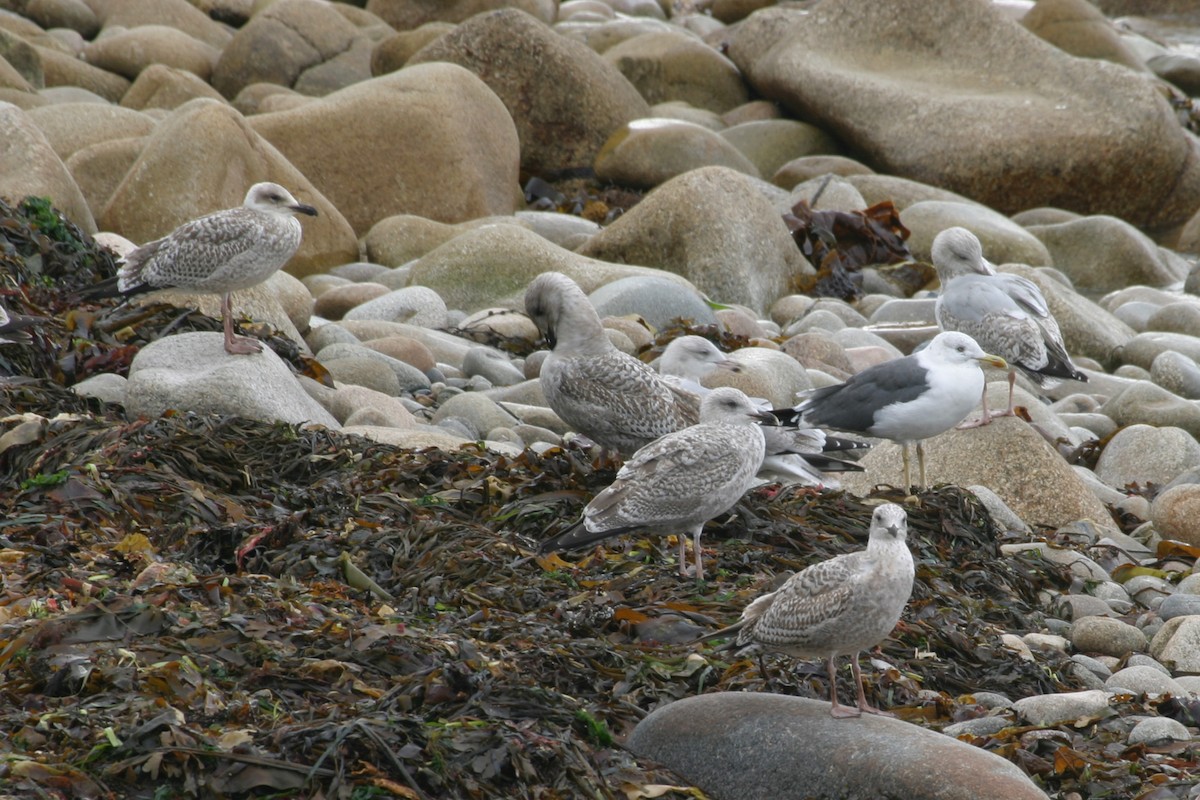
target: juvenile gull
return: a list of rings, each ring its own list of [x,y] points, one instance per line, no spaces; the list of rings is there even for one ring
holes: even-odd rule
[[[735,636],[730,647],[777,651],[798,658],[824,658],[830,681],[831,715],[835,717],[857,716],[862,712],[891,715],[867,704],[859,663],[859,653],[878,644],[893,631],[910,596],[914,578],[914,563],[906,542],[906,513],[900,506],[887,502],[874,510],[867,549],[813,564],[791,576],[779,589],[756,599],[744,610],[738,623],[702,637],[699,641]],[[838,704],[834,658],[849,654],[857,691],[857,712]]]
[[[299,248],[302,231],[295,214],[317,215],[316,208],[298,202],[285,188],[274,183],[257,183],[250,188],[241,207],[222,210],[185,223],[168,235],[137,248],[126,256],[117,276],[117,288],[120,293],[127,294],[170,288],[196,293],[220,293],[226,352],[233,354],[261,353],[262,345],[253,339],[234,336],[230,293],[262,283],[284,265]]]
[[[770,481],[799,482],[811,485],[824,485],[835,489],[838,482],[821,472],[863,471],[862,465],[828,454],[832,452],[868,448],[866,443],[842,437],[833,437],[817,427],[764,427],[767,455],[760,470],[760,478]],[[711,391],[700,382],[718,369],[738,372],[741,366],[717,348],[715,344],[701,336],[687,335],[672,340],[660,356],[658,367],[665,380],[673,385],[702,397]],[[764,399],[750,398],[760,410],[769,410],[769,404]]]
[[[911,355],[874,365],[853,376],[844,383],[812,390],[798,406],[773,412],[786,424],[801,419],[807,423],[889,439],[901,443],[905,490],[911,486],[909,444],[916,443],[921,487],[926,486],[923,440],[951,429],[973,410],[986,382],[980,364],[984,363],[1001,368],[1008,367],[1004,359],[984,352],[970,336],[957,332],[941,332],[925,348]]]
[[[699,400],[695,395],[672,387],[646,364],[618,350],[608,339],[595,310],[582,290],[566,275],[554,272],[540,274],[530,283],[525,294],[526,311],[544,335],[553,350],[541,366],[540,383],[548,404],[568,426],[604,447],[628,455],[664,435],[696,423],[699,417]]]
[[[0,306],[0,344],[24,344],[32,341],[32,336],[28,329],[46,320],[45,318],[29,316],[20,314],[10,314],[5,307]]]
[[[727,387],[713,390],[701,401],[701,423],[668,434],[637,451],[621,468],[612,484],[602,491],[584,509],[581,521],[541,544],[539,553],[582,547],[635,529],[660,534],[679,533],[679,573],[686,575],[686,539],[682,534],[689,531],[693,542],[696,579],[704,578],[699,542],[704,523],[731,508],[754,483],[765,453],[762,421],[773,421],[770,415],[759,411],[740,390]]]
[[[1087,381],[1087,377],[1076,368],[1067,354],[1059,327],[1037,285],[1021,276],[997,272],[983,256],[980,242],[974,234],[962,227],[953,227],[940,232],[933,242],[931,256],[942,285],[935,307],[937,320],[944,330],[964,332],[972,336],[984,348],[1006,359],[1009,364],[1009,397],[1007,410],[993,414],[988,411],[986,388],[983,392],[982,418],[966,427],[988,424],[992,416],[1013,415],[1013,391],[1018,368],[1040,386],[1054,386],[1061,378]]]

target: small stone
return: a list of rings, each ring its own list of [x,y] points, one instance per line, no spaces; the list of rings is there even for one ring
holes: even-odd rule
[[[1165,675],[1160,671],[1148,666],[1130,666],[1112,674],[1105,682],[1105,687],[1110,691],[1127,691],[1136,694],[1169,694],[1180,696],[1187,693],[1169,675]]]
[[[1089,690],[1080,692],[1062,693],[1034,696],[1020,699],[1014,703],[1014,707],[1020,716],[1033,725],[1045,726],[1068,722],[1084,718],[1107,717],[1113,713],[1108,705],[1108,693],[1102,690]]]
[[[1141,744],[1149,746],[1160,746],[1178,742],[1189,742],[1193,739],[1190,731],[1181,723],[1176,720],[1165,717],[1149,717],[1138,722],[1130,732],[1127,741],[1130,746]]]
[[[1108,617],[1090,616],[1076,621],[1071,627],[1071,642],[1078,650],[1089,653],[1098,653],[1122,658],[1130,652],[1140,652],[1145,650],[1147,646],[1146,636],[1139,629],[1120,620]]]

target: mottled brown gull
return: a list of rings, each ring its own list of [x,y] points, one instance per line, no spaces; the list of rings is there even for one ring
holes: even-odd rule
[[[616,348],[608,339],[596,311],[578,285],[564,274],[553,272],[541,274],[530,283],[525,294],[526,311],[553,348],[541,367],[540,383],[548,404],[568,426],[604,447],[628,455],[666,434],[698,422],[700,401],[694,394],[673,388],[646,364]]]
[[[997,272],[983,256],[981,244],[974,234],[962,227],[952,227],[940,232],[934,239],[931,256],[942,285],[934,311],[943,330],[964,332],[972,336],[982,347],[1006,359],[1009,364],[1009,398],[1006,412],[989,413],[985,389],[983,394],[981,419],[964,427],[988,424],[992,416],[1004,416],[1013,414],[1013,389],[1018,368],[1040,386],[1054,386],[1060,378],[1087,381],[1087,377],[1076,368],[1066,351],[1060,330],[1038,286],[1024,277]]]
[[[117,276],[117,291],[127,294],[171,288],[194,293],[213,293],[222,295],[222,312],[226,351],[232,354],[261,353],[262,345],[252,339],[234,336],[231,303],[231,292],[249,288],[264,281],[286,264],[299,247],[303,230],[295,214],[317,215],[315,207],[299,203],[283,186],[270,182],[254,184],[249,190],[241,207],[222,210],[185,223],[166,236],[139,247],[126,256]]]
[[[829,454],[835,452],[868,448],[867,443],[843,437],[835,437],[818,428],[806,427],[779,426],[764,428],[767,454],[758,476],[765,481],[792,482],[834,488],[838,486],[836,479],[822,473],[829,472],[862,471],[862,465]],[[712,391],[700,381],[720,369],[736,372],[741,368],[736,360],[730,358],[709,340],[697,335],[687,335],[671,340],[658,360],[658,367],[665,380],[673,385],[702,397]],[[769,409],[768,401],[758,398],[750,398],[761,411]]]
[[[866,550],[842,555],[812,565],[791,576],[779,589],[756,599],[744,610],[738,623],[702,637],[699,641],[734,637],[729,647],[776,651],[798,658],[824,658],[830,681],[831,715],[835,717],[857,716],[861,713],[886,714],[867,703],[859,663],[859,653],[878,644],[893,631],[910,596],[914,578],[914,563],[906,542],[906,513],[900,506],[887,502],[874,511]],[[849,654],[857,691],[857,711],[838,704],[834,658]]]
[[[966,418],[975,407],[986,382],[980,364],[1006,368],[1004,359],[984,352],[970,336],[957,332],[942,332],[933,338],[925,348],[911,355],[874,365],[856,374],[844,383],[812,390],[796,407],[773,412],[785,423],[794,423],[798,418],[809,424],[890,439],[901,444],[905,491],[911,486],[910,444],[916,443],[921,487],[926,486],[923,440],[949,430]]]
[[[585,508],[580,522],[542,543],[538,551],[543,553],[581,547],[624,533],[639,530],[664,535],[679,534],[679,571],[686,576],[686,532],[690,532],[693,544],[696,579],[703,579],[703,566],[699,543],[704,523],[731,508],[756,481],[756,475],[765,454],[762,421],[773,421],[769,414],[759,412],[741,390],[725,387],[711,391],[701,402],[701,423],[668,434],[637,451],[621,468],[612,484],[597,495]]]

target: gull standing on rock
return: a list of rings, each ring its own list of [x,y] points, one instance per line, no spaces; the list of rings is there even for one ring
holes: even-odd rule
[[[864,442],[830,435],[818,428],[778,427],[764,427],[767,454],[758,477],[768,481],[797,482],[817,486],[837,487],[837,481],[821,472],[863,471],[862,465],[827,454],[831,452],[862,449],[870,446]],[[686,335],[672,340],[663,351],[658,363],[659,371],[669,383],[702,397],[712,390],[701,383],[702,379],[719,369],[738,372],[741,366],[721,351],[709,340],[697,335]],[[765,399],[750,398],[760,410],[769,410],[769,405]]]
[[[758,411],[742,391],[725,386],[709,393],[701,402],[700,423],[666,435],[637,451],[621,468],[612,484],[597,495],[584,509],[581,521],[541,544],[539,553],[582,547],[630,531],[641,530],[664,535],[674,533],[679,535],[679,571],[686,576],[686,531],[690,531],[693,544],[696,579],[703,579],[703,566],[699,543],[704,523],[729,509],[753,486],[765,453],[762,422],[775,423],[770,414]]]
[[[608,339],[596,311],[580,287],[564,274],[553,272],[541,274],[530,283],[524,296],[526,311],[553,348],[541,367],[540,383],[548,404],[568,426],[606,448],[629,455],[664,435],[697,423],[700,404],[694,395],[673,388],[646,364],[616,348]]]
[[[961,226],[940,231],[932,243],[931,257],[942,285],[935,308],[938,323],[944,330],[968,333],[984,348],[1008,360],[1009,401],[1007,411],[989,413],[985,388],[982,395],[982,418],[964,427],[987,425],[993,416],[1013,415],[1013,391],[1018,368],[1039,386],[1054,386],[1060,378],[1087,382],[1087,377],[1076,368],[1066,351],[1060,330],[1038,286],[1024,277],[997,272],[983,256],[980,242],[974,234]]]
[[[859,653],[878,644],[893,631],[911,594],[914,578],[914,563],[906,542],[906,512],[899,506],[888,502],[874,509],[867,548],[814,564],[792,575],[779,589],[756,599],[744,610],[738,623],[699,638],[698,642],[735,636],[729,647],[777,651],[796,658],[824,658],[830,681],[831,715],[835,717],[859,716],[862,712],[889,715],[867,703],[859,663]],[[838,704],[834,658],[849,654],[857,691],[857,711]]]
[[[911,486],[909,444],[916,443],[921,488],[926,486],[923,440],[951,429],[969,415],[986,385],[981,363],[1006,369],[1005,359],[984,352],[970,336],[957,332],[941,332],[925,348],[911,355],[874,365],[856,374],[844,383],[808,391],[801,403],[790,409],[779,409],[772,412],[787,425],[799,419],[809,424],[889,439],[901,443],[905,490]]]
[[[263,182],[250,187],[241,207],[219,211],[185,223],[166,236],[139,247],[128,254],[117,274],[117,290],[125,295],[170,288],[195,293],[221,294],[225,350],[232,354],[261,353],[262,345],[254,339],[234,336],[230,293],[252,287],[264,281],[286,264],[299,247],[303,230],[295,214],[318,215],[314,206],[299,203],[286,189],[275,183]]]

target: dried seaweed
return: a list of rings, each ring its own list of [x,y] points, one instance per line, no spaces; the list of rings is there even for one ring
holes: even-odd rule
[[[815,210],[806,199],[801,199],[783,219],[801,251],[817,271],[815,276],[798,279],[798,291],[815,296],[834,297],[849,301],[856,299],[861,295],[861,269],[866,266],[898,264],[912,259],[905,241],[910,234],[900,221],[899,212],[891,201],[883,201],[861,211]]]

